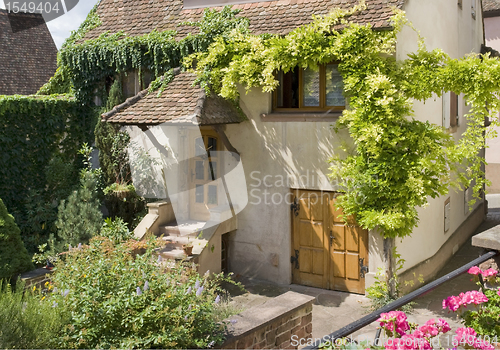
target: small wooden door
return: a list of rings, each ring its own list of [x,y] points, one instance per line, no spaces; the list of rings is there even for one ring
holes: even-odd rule
[[[220,143],[216,132],[212,130],[202,130],[201,134],[190,138],[191,142],[191,154],[194,155],[190,158],[189,171],[189,175],[191,184],[189,213],[192,220],[208,221],[210,218],[209,208],[216,207],[219,201],[218,196],[219,187],[217,179],[220,173],[220,151]]]
[[[328,289],[364,294],[365,279],[360,267],[368,265],[368,231],[362,229],[354,223],[346,224],[339,216],[343,213],[335,208],[335,193],[317,191],[299,190],[294,192],[294,201],[299,205],[292,208],[293,222],[292,226],[293,234],[292,268],[293,274],[293,283]]]

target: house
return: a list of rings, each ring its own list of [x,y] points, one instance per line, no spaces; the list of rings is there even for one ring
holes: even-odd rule
[[[147,93],[137,77],[133,96],[103,116],[103,120],[124,126],[132,135],[131,155],[136,160],[135,179],[140,179],[135,185],[146,195],[169,200],[151,204],[149,213],[136,230],[136,235],[142,236],[148,231],[165,234],[174,243],[163,253],[168,257],[183,256],[175,244],[192,242],[201,270],[219,271],[226,267],[237,274],[286,284],[295,283],[362,294],[373,283],[377,269],[384,266],[383,241],[380,234],[343,223],[335,206],[338,185],[330,181],[328,159],[336,154],[343,139],[332,132],[332,126],[347,104],[342,94],[342,80],[333,62],[321,67],[319,72],[298,69],[278,76],[280,87],[273,93],[264,93],[256,88],[241,96],[238,109],[214,96],[205,96],[202,89],[192,85],[195,76],[176,70],[171,82],[159,97]],[[366,0],[367,9],[351,18],[360,23],[371,23],[376,30],[388,30],[393,7],[404,10],[408,18],[427,40],[428,49],[441,48],[453,58],[480,51],[483,40],[482,4],[477,0],[442,1],[424,0]],[[420,223],[411,236],[397,242],[398,252],[406,259],[401,279],[420,275],[427,279],[433,276],[467,239],[483,220],[486,211],[482,200],[469,210],[470,189],[430,200],[428,207],[419,209]],[[121,30],[130,35],[140,35],[156,30],[177,29],[182,36],[193,29],[180,23],[199,19],[205,7],[223,5],[227,1],[157,0],[151,2],[102,0],[96,10],[103,24],[87,33],[86,39],[94,38],[107,31],[114,33]],[[298,26],[311,22],[311,15],[324,15],[337,6],[350,7],[358,3],[354,0],[281,0],[277,1],[231,1],[250,22],[250,30],[256,33],[286,34]],[[468,111],[462,96],[448,93],[441,97],[414,105],[416,119],[441,125],[458,139],[466,127],[463,115]],[[417,50],[417,33],[406,27],[399,35],[395,56],[400,59]],[[160,167],[144,166],[147,157],[153,158]]]
[[[35,94],[54,74],[57,68],[57,49],[43,17],[39,14],[21,13],[10,13],[6,10],[0,9],[0,95],[12,95],[16,94],[23,95]]]
[[[485,30],[485,45],[497,51],[500,51],[500,1],[490,0],[483,0],[484,32]],[[485,168],[486,172],[486,178],[491,181],[492,185],[487,188],[487,192],[493,195],[491,199],[487,200],[494,202],[496,197],[500,194],[500,152],[497,151],[500,149],[500,140],[498,137],[487,141],[487,146],[485,158],[488,163]],[[500,131],[500,128],[495,127],[496,131]],[[492,203],[496,207],[499,203]]]

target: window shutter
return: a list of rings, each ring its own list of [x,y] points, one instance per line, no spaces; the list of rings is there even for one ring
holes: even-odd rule
[[[458,126],[458,97],[454,92],[450,92],[450,127],[454,127]]]

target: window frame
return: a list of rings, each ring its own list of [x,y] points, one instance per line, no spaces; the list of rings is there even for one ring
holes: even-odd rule
[[[327,65],[335,65],[338,67],[340,61],[334,61],[326,64],[319,65],[319,89],[320,93],[319,98],[319,106],[303,106],[303,99],[304,93],[303,80],[304,68],[296,67],[296,69],[299,69],[298,76],[299,81],[298,94],[298,102],[299,106],[296,108],[285,108],[277,106],[278,98],[278,89],[273,90],[272,103],[272,112],[281,113],[291,113],[318,112],[341,112],[346,109],[347,99],[344,95],[345,102],[344,106],[326,106],[326,69]]]

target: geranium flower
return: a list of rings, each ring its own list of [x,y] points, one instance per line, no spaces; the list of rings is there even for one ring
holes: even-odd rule
[[[410,329],[409,325],[407,321],[407,317],[405,313],[400,311],[391,311],[388,313],[382,313],[380,318],[379,318],[378,322],[380,322],[380,326],[388,331],[393,332],[395,331],[402,336],[407,333],[405,332]]]
[[[469,274],[475,275],[482,274],[482,270],[479,267],[475,266],[473,267],[471,267],[468,271]]]
[[[451,328],[447,322],[443,319],[438,319],[437,326],[441,333],[446,333],[451,330]]]
[[[424,338],[431,338],[436,336],[439,334],[439,330],[433,325],[427,325],[427,324],[422,326],[417,329],[421,332]]]
[[[499,272],[492,268],[490,268],[482,272],[483,277],[495,277],[498,273]]]
[[[442,304],[443,308],[443,309],[450,308],[448,309],[454,312],[457,311],[460,307],[461,306],[462,298],[458,296],[451,296],[446,299],[444,299]]]

